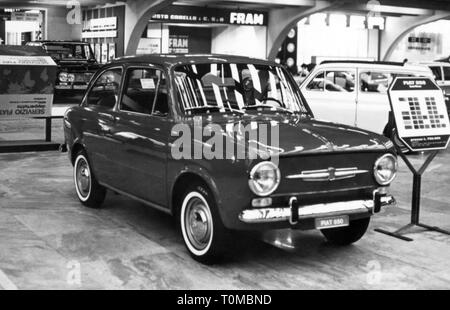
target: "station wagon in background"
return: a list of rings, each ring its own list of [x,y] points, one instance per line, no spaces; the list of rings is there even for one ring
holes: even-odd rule
[[[107,190],[124,195],[172,215],[178,220],[186,248],[194,259],[204,263],[212,263],[228,250],[235,233],[287,228],[305,230],[320,229],[328,241],[342,245],[353,243],[360,239],[367,230],[371,216],[395,202],[388,189],[396,174],[397,164],[393,143],[385,137],[352,127],[315,120],[307,104],[291,75],[276,63],[244,57],[217,55],[144,55],[117,59],[106,65],[95,74],[80,105],[69,109],[64,116],[65,143],[73,169],[75,188],[79,200],[88,207],[101,207]],[[228,146],[242,145],[250,154],[258,144],[262,153],[255,157],[205,158],[174,157],[173,149],[181,135],[174,129],[182,127],[194,132],[199,125],[220,128],[220,136]],[[280,133],[276,147],[264,141],[253,141],[243,132],[231,130],[238,124],[258,128],[272,128]],[[193,135],[188,142],[208,149],[210,136],[197,137]]]
[[[302,92],[316,118],[357,127],[387,136],[406,151],[395,133],[395,127],[392,116],[390,116],[390,105],[386,90],[395,77],[421,76],[432,77],[431,71],[427,66],[388,62],[358,61],[324,61],[313,70],[300,86]]]
[[[70,96],[79,95],[83,95],[91,78],[96,71],[101,67],[96,60],[89,44],[85,42],[77,41],[33,41],[26,44],[30,46],[41,46],[56,63],[58,65],[57,78],[55,85],[55,96],[56,100]]]

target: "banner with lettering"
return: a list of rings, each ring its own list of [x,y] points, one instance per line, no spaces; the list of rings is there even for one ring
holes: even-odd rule
[[[19,46],[10,47],[6,46],[0,46],[0,119],[14,119],[28,117],[32,117],[51,116],[51,112],[53,100],[54,88],[56,77],[56,65],[52,58],[46,55],[44,51],[39,49],[27,47]]]

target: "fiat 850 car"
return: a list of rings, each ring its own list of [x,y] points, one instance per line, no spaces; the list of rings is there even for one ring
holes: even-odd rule
[[[382,136],[349,126],[316,120],[291,75],[281,66],[273,62],[243,57],[218,55],[144,55],[119,58],[106,65],[95,74],[80,105],[69,109],[64,116],[65,145],[72,165],[76,193],[81,203],[89,207],[100,207],[108,190],[131,198],[172,215],[177,219],[186,248],[194,259],[204,263],[213,262],[227,251],[230,239],[237,233],[278,229],[320,230],[329,242],[344,245],[354,243],[366,233],[371,216],[396,202],[387,189],[397,173],[397,159],[392,141]]]

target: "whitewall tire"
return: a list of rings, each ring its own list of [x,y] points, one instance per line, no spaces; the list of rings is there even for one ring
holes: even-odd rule
[[[99,185],[93,173],[85,151],[83,150],[76,155],[74,166],[73,175],[76,192],[79,199],[84,205],[89,207],[96,208],[100,207],[104,200],[106,194],[106,190],[103,186]]]
[[[201,185],[193,186],[186,190],[182,200],[179,215],[180,227],[185,245],[192,257],[198,261],[207,264],[214,263],[222,257],[229,239],[229,231],[223,225],[210,191]]]

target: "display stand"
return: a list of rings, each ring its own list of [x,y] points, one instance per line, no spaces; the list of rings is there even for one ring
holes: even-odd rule
[[[414,233],[414,228],[419,227],[426,230],[450,235],[450,231],[444,230],[438,227],[427,225],[420,222],[420,208],[422,175],[440,150],[447,148],[450,140],[450,123],[442,91],[436,83],[432,79],[424,77],[396,77],[388,89],[388,95],[392,113],[394,117],[396,133],[401,141],[410,151],[415,152],[429,151],[429,154],[419,169],[415,168],[404,153],[400,149],[396,144],[397,152],[413,174],[412,202],[411,203],[411,222],[397,230],[393,232],[382,229],[375,229],[375,231],[406,241],[414,241],[405,234]]]
[[[62,144],[52,141],[52,119],[62,119],[64,115],[54,115],[56,116],[38,117],[33,118],[36,119],[45,119],[45,136],[44,140],[24,140],[4,141],[0,141],[0,153],[11,153],[28,152],[51,151],[58,150]]]
[[[54,116],[53,111],[54,86],[56,79],[57,69],[57,65],[54,61],[43,48],[35,46],[16,46],[0,45],[0,69],[2,73],[1,77],[0,88],[0,121],[4,121],[25,122],[29,119],[42,119],[45,123],[45,139],[31,140],[9,140],[5,141],[1,138],[0,145],[0,153],[57,150],[60,144],[51,141],[52,119],[64,117],[62,116]]]
[[[403,235],[414,233],[414,229],[418,227],[422,228],[428,231],[433,231],[445,234],[450,235],[450,231],[444,230],[438,227],[427,225],[420,222],[420,211],[421,189],[421,182],[422,176],[425,171],[429,165],[438,153],[440,151],[432,151],[428,156],[422,165],[418,170],[414,167],[405,154],[403,154],[398,148],[398,152],[410,170],[413,174],[412,202],[411,203],[411,222],[395,231],[391,232],[386,230],[377,228],[375,231],[381,233],[406,241],[413,241],[413,239]]]

